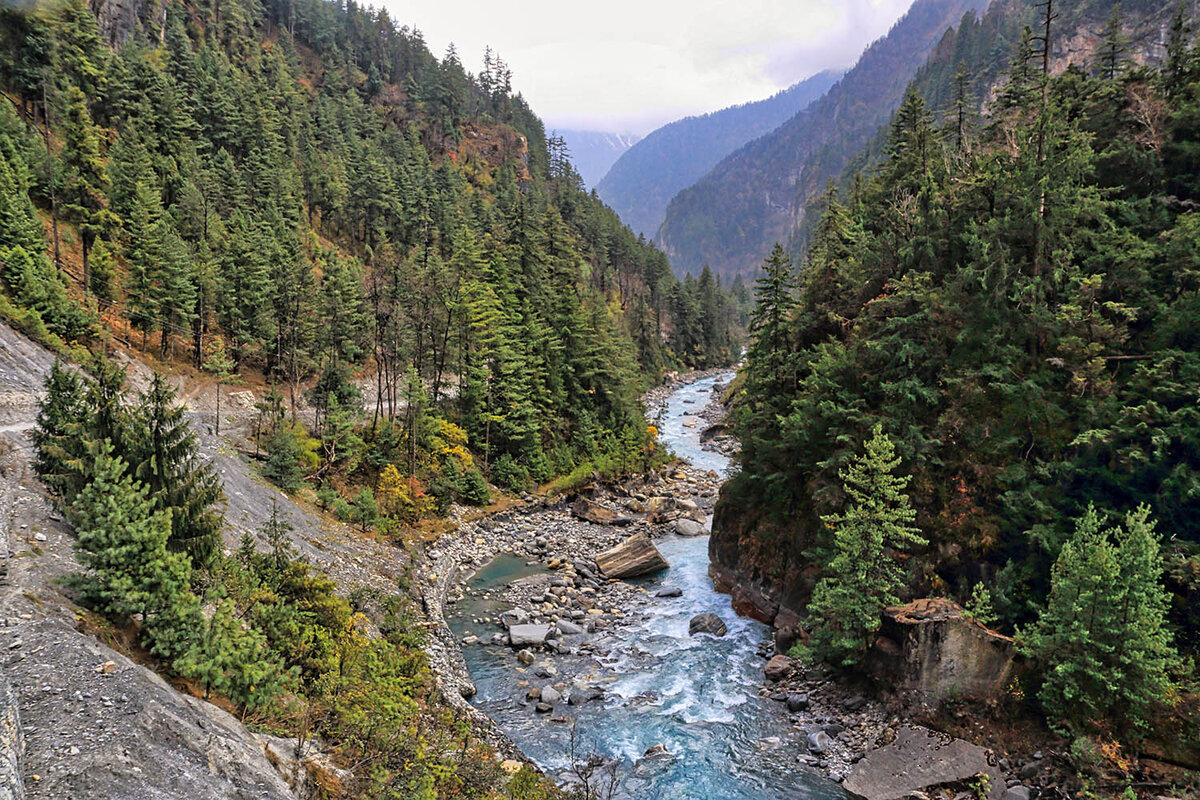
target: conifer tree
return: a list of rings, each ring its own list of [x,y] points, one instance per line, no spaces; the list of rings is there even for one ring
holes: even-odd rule
[[[916,516],[905,490],[910,478],[894,474],[901,463],[890,440],[877,423],[863,455],[855,458],[841,474],[847,499],[846,509],[840,514],[824,516],[822,520],[833,533],[835,551],[826,576],[818,583],[808,608],[809,619],[814,626],[813,651],[819,657],[842,666],[852,666],[870,647],[879,628],[884,608],[899,602],[899,593],[904,583],[903,574],[893,552],[927,543],[911,524]]]
[[[147,391],[142,394],[132,416],[129,456],[135,478],[146,486],[150,497],[159,509],[171,509],[171,546],[188,554],[195,566],[208,565],[220,543],[221,520],[215,506],[223,499],[219,480],[213,469],[199,458],[199,443],[184,417],[184,407],[176,402],[176,395],[162,375],[156,372]]]
[[[1038,696],[1054,723],[1075,731],[1094,733],[1097,725],[1114,724],[1120,726],[1106,732],[1124,735],[1146,733],[1151,705],[1163,699],[1170,683],[1167,671],[1176,658],[1164,623],[1169,600],[1161,584],[1163,567],[1148,508],[1143,506],[1126,516],[1124,529],[1104,530],[1096,508],[1090,506],[1079,519],[1073,536],[1064,544],[1053,568],[1050,599],[1035,625],[1019,635],[1021,650],[1042,666],[1044,682]]]
[[[108,184],[100,141],[100,134],[89,113],[83,92],[76,86],[70,86],[66,92],[67,112],[64,122],[65,136],[62,152],[63,178],[63,212],[79,225],[85,286],[88,282],[89,256],[92,243],[106,225],[115,220],[107,210],[106,195]]]
[[[34,467],[40,477],[58,498],[69,502],[87,481],[80,477],[86,475],[85,462],[90,462],[90,458],[83,445],[87,413],[84,383],[76,373],[56,360],[47,376],[32,437],[36,452]]]
[[[91,445],[91,480],[70,505],[69,516],[77,535],[76,548],[85,571],[74,579],[74,583],[89,606],[121,623],[134,614],[142,614],[144,627],[152,633],[158,623],[171,618],[174,609],[184,603],[190,579],[190,569],[185,555],[169,552],[166,545],[170,530],[170,510],[155,510],[144,486],[133,481],[123,460],[114,456],[111,443],[101,441]]]
[[[1097,67],[1100,75],[1104,80],[1113,81],[1120,75],[1124,68],[1128,50],[1128,42],[1123,32],[1124,20],[1119,3],[1115,3],[1110,17],[1106,25],[1103,37],[1103,41],[1097,59]]]
[[[175,662],[174,667],[180,674],[196,679],[205,689],[205,699],[214,691],[226,696],[240,707],[250,709],[271,701],[295,677],[293,672],[285,668],[260,631],[242,623],[233,602],[227,599],[218,602],[212,615],[186,652]]]

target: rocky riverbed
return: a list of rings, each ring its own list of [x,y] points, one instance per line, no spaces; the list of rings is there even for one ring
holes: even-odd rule
[[[723,375],[688,376],[704,391],[677,394],[678,384],[652,392],[645,401],[665,440],[690,461],[616,486],[597,486],[568,502],[538,500],[501,514],[459,521],[459,531],[430,548],[421,576],[426,606],[437,630],[430,651],[447,693],[510,758],[532,757],[537,765],[569,780],[571,759],[579,759],[575,728],[590,730],[603,745],[595,750],[625,774],[619,784],[625,796],[843,797],[842,782],[859,795],[883,798],[895,780],[893,760],[916,763],[929,755],[928,773],[914,773],[912,790],[954,798],[986,774],[992,800],[1026,800],[1037,793],[1027,785],[1048,769],[1040,757],[1011,762],[984,749],[911,724],[899,708],[888,707],[818,671],[774,654],[768,628],[730,613],[728,599],[715,598],[707,574],[707,524],[735,442],[724,428]],[[654,542],[673,565],[661,578],[617,580],[603,573],[601,554],[638,534]]]

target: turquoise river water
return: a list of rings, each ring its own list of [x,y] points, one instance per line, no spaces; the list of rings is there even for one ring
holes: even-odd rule
[[[577,752],[595,753],[619,763],[617,797],[653,800],[779,800],[797,798],[841,800],[847,796],[839,786],[796,761],[796,753],[805,752],[803,733],[792,729],[782,705],[757,696],[764,663],[762,651],[771,634],[767,626],[735,615],[726,596],[716,593],[708,576],[708,536],[689,538],[672,536],[656,541],[671,569],[642,582],[651,594],[649,605],[626,626],[595,634],[602,656],[555,658],[561,680],[579,677],[604,688],[604,699],[577,706],[559,705],[554,716],[569,715],[575,722],[552,721],[521,702],[524,692],[516,683],[528,678],[509,649],[482,645],[465,648],[465,660],[479,691],[472,701],[501,727],[526,754],[550,774],[566,773],[572,727],[576,728]],[[699,380],[674,392],[658,422],[662,441],[697,467],[724,474],[729,467],[726,457],[702,448],[698,436],[705,423],[693,416],[708,402],[714,384],[731,376]],[[474,576],[467,597],[450,611],[449,625],[458,635],[470,628],[470,618],[502,611],[477,599],[477,591],[498,586],[539,570],[512,556],[501,556]],[[716,612],[729,627],[726,637],[688,636],[689,619],[700,612]],[[653,592],[664,585],[681,587],[681,598],[653,598]],[[661,744],[673,755],[669,758],[642,758],[648,748]]]

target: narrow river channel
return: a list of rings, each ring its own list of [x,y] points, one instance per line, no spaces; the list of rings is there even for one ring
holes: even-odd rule
[[[601,700],[556,708],[557,720],[538,714],[523,698],[521,681],[539,682],[507,647],[475,646],[465,648],[465,659],[478,691],[472,702],[497,723],[525,753],[551,775],[567,770],[572,727],[576,730],[577,757],[591,752],[620,762],[618,797],[646,799],[779,800],[786,798],[845,798],[842,788],[796,761],[798,753],[806,752],[804,734],[793,729],[781,704],[758,697],[769,627],[734,614],[727,596],[716,593],[708,576],[708,536],[688,538],[671,535],[655,540],[671,568],[640,583],[648,590],[644,604],[626,625],[595,633],[594,651],[586,656],[555,656],[550,659],[559,677],[580,686],[604,687]],[[659,421],[661,441],[696,467],[724,475],[730,464],[724,455],[702,448],[699,437],[705,423],[694,418],[710,399],[713,386],[732,377],[726,375],[698,380],[675,391]],[[473,617],[493,617],[506,608],[479,598],[482,592],[543,570],[507,554],[481,569],[471,580],[466,598],[448,611],[448,623],[459,637],[472,628]],[[729,628],[725,637],[688,636],[689,619],[703,611],[718,614]],[[653,597],[662,587],[679,587],[682,596],[671,598]],[[644,752],[661,744],[671,756],[646,758]]]

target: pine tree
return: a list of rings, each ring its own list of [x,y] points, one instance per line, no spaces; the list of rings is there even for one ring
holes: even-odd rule
[[[214,691],[226,696],[240,707],[249,709],[268,703],[295,678],[294,670],[287,670],[270,647],[264,635],[256,629],[242,624],[233,601],[227,599],[218,602],[213,613],[190,647],[173,665],[180,674],[196,679],[205,689],[205,699]]]
[[[1104,80],[1113,81],[1121,74],[1124,69],[1128,47],[1128,41],[1123,32],[1124,20],[1119,3],[1115,3],[1110,17],[1106,25],[1103,37],[1103,42],[1098,54],[1097,64],[1098,72]]]
[[[1146,506],[1126,516],[1124,530],[1103,530],[1096,508],[1090,506],[1078,521],[1074,534],[1064,545],[1054,565],[1049,600],[1036,624],[1019,635],[1020,649],[1042,668],[1044,681],[1038,696],[1054,723],[1079,732],[1095,732],[1096,726],[1123,737],[1145,733],[1149,723],[1148,712],[1154,702],[1162,700],[1170,683],[1166,670],[1175,662],[1165,621],[1169,600],[1161,584],[1163,568],[1157,539]]]
[[[69,507],[69,517],[77,533],[76,548],[85,571],[73,580],[86,604],[116,621],[123,622],[134,614],[142,615],[144,627],[153,635],[156,624],[172,617],[174,610],[185,602],[190,578],[190,569],[185,555],[168,552],[166,545],[170,530],[170,510],[155,510],[144,486],[133,481],[123,460],[113,456],[111,443],[99,442],[92,445],[91,481],[78,495]]]
[[[107,211],[106,195],[108,184],[100,141],[100,134],[90,115],[84,94],[77,86],[70,86],[66,93],[67,111],[65,121],[64,143],[61,156],[63,168],[63,211],[79,226],[85,285],[88,285],[89,255],[92,243],[105,226],[115,221],[113,215]]]
[[[92,461],[84,446],[87,412],[84,383],[76,373],[56,360],[47,376],[32,437],[36,452],[34,468],[53,494],[69,503],[87,482],[87,477]]]
[[[833,533],[835,552],[826,576],[818,583],[808,608],[809,619],[815,626],[812,648],[816,656],[842,666],[852,666],[870,647],[879,628],[883,609],[899,602],[899,593],[904,584],[902,571],[893,553],[910,546],[923,546],[926,542],[912,525],[916,513],[905,493],[909,478],[894,474],[901,463],[890,440],[877,423],[863,453],[841,472],[848,505],[842,514],[823,516],[822,520]]]
[[[186,552],[196,566],[209,564],[220,543],[221,518],[215,506],[223,499],[219,478],[209,465],[200,460],[198,441],[184,417],[184,407],[176,402],[175,393],[160,373],[155,373],[150,385],[133,412],[129,458],[135,478],[144,484],[157,508],[171,510],[171,548]]]
[[[300,461],[301,449],[296,430],[292,427],[284,425],[279,427],[268,441],[265,448],[266,458],[262,471],[264,476],[286,491],[295,492],[302,486],[304,474]]]

